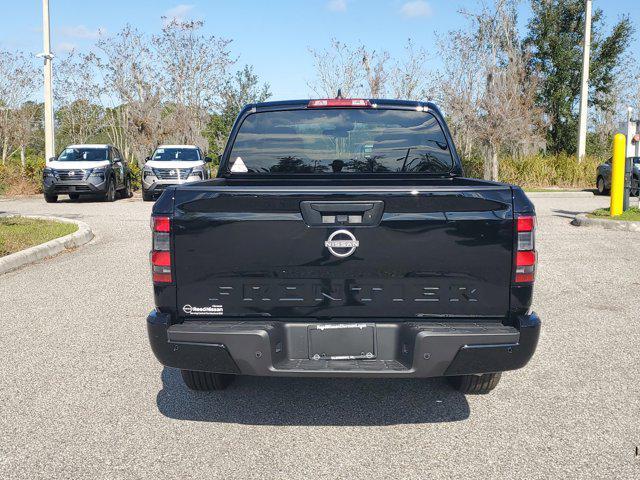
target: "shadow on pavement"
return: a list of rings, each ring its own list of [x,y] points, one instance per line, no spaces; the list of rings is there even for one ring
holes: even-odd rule
[[[554,216],[573,219],[577,214],[582,213],[588,213],[585,211],[571,211],[563,210],[553,209],[551,210]]]
[[[156,399],[159,412],[172,419],[259,425],[280,425],[287,426],[314,425],[337,426],[365,426],[448,422],[464,420],[469,417],[469,406],[464,395],[452,389],[441,379],[351,379],[259,377],[239,377],[227,390],[216,392],[191,392],[183,383],[179,370],[165,367],[161,375],[163,386]]]

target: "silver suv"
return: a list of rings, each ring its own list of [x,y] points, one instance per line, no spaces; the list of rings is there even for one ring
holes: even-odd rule
[[[160,195],[167,186],[209,179],[209,169],[207,165],[211,161],[210,157],[205,157],[200,148],[194,145],[159,145],[151,157],[147,157],[142,173],[142,191],[144,201],[150,201]]]

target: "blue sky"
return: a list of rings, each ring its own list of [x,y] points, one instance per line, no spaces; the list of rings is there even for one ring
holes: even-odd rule
[[[91,0],[50,0],[53,51],[59,54],[71,48],[86,49],[93,43],[99,30],[111,35],[129,23],[146,32],[156,32],[162,25],[161,15],[204,20],[206,33],[233,39],[232,53],[239,58],[239,65],[252,64],[260,78],[270,83],[274,99],[307,97],[310,93],[307,83],[313,76],[313,63],[307,48],[324,48],[332,37],[351,44],[361,42],[370,48],[389,51],[392,56],[400,56],[408,37],[433,54],[432,63],[435,68],[439,63],[434,51],[438,36],[464,25],[464,18],[457,12],[461,9],[474,10],[479,2],[472,0],[239,0],[232,1],[212,0],[111,0],[107,2]],[[0,49],[19,49],[33,53],[41,52],[41,0],[0,0]],[[604,10],[608,25],[624,14],[631,14],[640,29],[640,11],[636,0],[595,0],[594,4]],[[527,0],[520,6],[520,21],[523,31],[530,13]],[[640,53],[640,32],[636,32],[632,50]]]

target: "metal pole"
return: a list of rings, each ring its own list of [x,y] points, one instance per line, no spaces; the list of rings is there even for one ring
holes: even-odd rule
[[[579,122],[578,145],[577,155],[579,163],[585,155],[586,145],[586,131],[587,125],[588,103],[589,71],[591,35],[592,0],[585,0],[585,27],[583,47],[583,59],[581,85]]]
[[[42,55],[44,59],[44,118],[45,140],[45,161],[48,163],[51,158],[55,156],[54,120],[53,107],[52,78],[52,62],[53,56],[50,49],[50,32],[49,9],[49,0],[43,0],[43,46],[44,50]]]

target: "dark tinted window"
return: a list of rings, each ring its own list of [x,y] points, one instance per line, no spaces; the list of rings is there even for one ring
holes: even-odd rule
[[[107,160],[109,149],[105,148],[66,148],[58,157],[58,161],[98,161]]]
[[[299,110],[256,113],[247,117],[241,126],[232,148],[229,164],[232,173],[404,173],[424,173],[441,174],[450,172],[453,165],[451,153],[442,129],[433,115],[426,112],[384,109],[306,109]]]
[[[200,154],[198,149],[194,148],[157,148],[153,155],[152,160],[156,161],[160,160],[171,161],[182,160],[189,161],[200,160]]]

